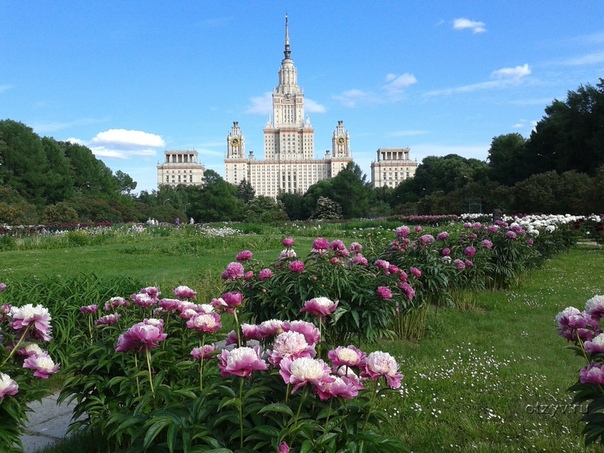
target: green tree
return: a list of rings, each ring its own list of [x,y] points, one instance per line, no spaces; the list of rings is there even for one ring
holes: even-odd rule
[[[254,199],[255,195],[255,191],[251,184],[244,178],[237,187],[237,193],[239,198],[241,199],[243,203],[247,203]]]
[[[331,199],[341,206],[342,210],[342,215],[345,219],[364,217],[368,215],[370,194],[371,189],[366,180],[366,177],[358,165],[351,162],[331,180]]]
[[[191,211],[192,216],[199,222],[232,221],[241,220],[243,217],[244,205],[237,195],[237,187],[226,182],[219,174],[212,170],[206,170],[204,174],[204,184],[199,190],[199,198],[192,202]]]
[[[133,180],[131,176],[125,173],[120,170],[116,170],[115,177],[121,194],[130,194],[134,190],[135,190],[137,186],[137,182]]]
[[[245,218],[247,222],[262,223],[282,222],[288,219],[283,203],[270,197],[260,196],[248,202],[245,207]]]
[[[280,193],[277,198],[283,205],[289,219],[293,221],[298,220],[306,220],[311,216],[311,211],[307,211],[304,204],[304,195],[297,193]]]
[[[526,139],[520,133],[511,133],[494,137],[488,153],[488,174],[490,179],[507,186],[511,186],[525,177],[525,166],[523,161],[525,152]]]
[[[545,115],[537,124],[526,145],[525,161],[526,177],[532,174],[553,170],[559,173],[573,170],[593,176],[597,168],[604,163],[604,79],[601,79],[596,88],[590,85],[580,86],[576,91],[568,91],[566,102],[555,99],[545,110]]]
[[[320,197],[317,201],[316,207],[310,219],[317,220],[336,220],[342,218],[342,209],[340,205],[336,202],[326,197]]]

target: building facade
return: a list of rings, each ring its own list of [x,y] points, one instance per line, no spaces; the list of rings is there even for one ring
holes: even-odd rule
[[[418,165],[417,160],[410,160],[410,148],[381,148],[377,150],[377,160],[371,162],[371,179],[373,188],[384,187],[394,188],[403,181],[414,176]]]
[[[304,115],[304,94],[297,82],[297,70],[292,59],[289,39],[288,20],[286,15],[284,57],[279,72],[279,82],[272,94],[272,116],[268,120],[264,128],[264,159],[256,159],[252,151],[247,154],[245,147],[245,138],[238,122],[234,122],[226,140],[225,173],[225,181],[237,185],[245,179],[251,184],[258,196],[276,197],[281,193],[305,193],[310,186],[321,180],[333,177],[352,160],[350,149],[350,136],[340,120],[332,135],[331,149],[320,159],[315,159],[314,129],[311,124],[309,117]]]
[[[157,176],[158,186],[167,185],[174,187],[181,185],[190,185],[201,186],[203,182],[205,167],[198,162],[198,152],[187,150],[166,150],[164,153],[164,162],[157,165]]]

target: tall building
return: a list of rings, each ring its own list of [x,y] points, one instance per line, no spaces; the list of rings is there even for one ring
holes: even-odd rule
[[[204,166],[198,162],[198,152],[187,150],[166,150],[164,153],[164,162],[157,165],[157,176],[158,186],[167,185],[174,187],[181,185],[194,185],[201,186],[203,182],[203,178],[205,170]]]
[[[349,135],[341,120],[333,132],[331,151],[326,151],[322,159],[315,159],[314,129],[311,124],[309,117],[304,115],[304,92],[297,84],[297,70],[292,59],[289,38],[288,19],[286,15],[285,26],[285,44],[284,55],[279,72],[279,82],[272,94],[272,117],[269,117],[264,128],[264,160],[256,159],[253,152],[246,153],[244,135],[238,122],[234,122],[226,141],[227,150],[225,160],[225,181],[237,185],[246,179],[255,190],[257,196],[275,197],[280,193],[305,193],[310,186],[321,180],[334,177],[352,160]]]
[[[411,160],[409,155],[410,153],[410,148],[381,148],[377,150],[377,160],[371,163],[371,179],[373,188],[382,187],[389,187],[393,188],[403,181],[414,176],[418,165],[417,160]]]

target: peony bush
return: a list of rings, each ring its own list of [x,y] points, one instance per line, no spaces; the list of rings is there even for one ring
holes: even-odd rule
[[[41,399],[50,393],[40,381],[48,378],[61,368],[40,345],[49,342],[52,338],[51,316],[48,310],[40,305],[27,304],[19,307],[6,303],[0,306],[0,445],[2,451],[22,451],[21,436],[24,430],[28,411],[27,403]],[[4,292],[6,285],[0,282],[0,293]]]
[[[165,299],[157,287],[147,287],[128,297],[113,297],[101,307],[87,306],[81,308],[81,316],[87,317],[91,328],[75,340],[83,344],[66,370],[69,376],[59,400],[74,400],[76,404],[72,429],[89,430],[108,443],[108,450],[191,452],[314,451],[405,451],[399,440],[382,435],[375,430],[388,419],[376,406],[379,395],[400,387],[403,376],[395,359],[384,351],[364,352],[352,345],[328,349],[323,339],[331,327],[329,319],[335,316],[340,304],[325,297],[299,301],[296,314],[307,313],[312,321],[271,319],[251,323],[246,308],[250,299],[236,290],[227,291],[209,303],[198,303],[195,290],[179,286]],[[240,266],[230,266],[226,272],[232,277],[246,278]],[[233,326],[232,332],[225,332],[223,325]]]
[[[574,403],[586,407],[586,411],[582,414],[581,421],[585,423],[584,432],[586,446],[597,442],[604,445],[604,334],[601,322],[604,315],[604,295],[597,295],[587,301],[583,311],[571,306],[556,315],[555,319],[559,335],[572,344],[568,347],[576,354],[585,359],[587,363],[579,372],[578,381],[568,389],[574,393]]]

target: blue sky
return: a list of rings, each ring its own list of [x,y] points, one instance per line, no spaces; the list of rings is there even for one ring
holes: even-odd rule
[[[316,156],[321,157],[330,146],[333,131],[341,119],[350,133],[353,158],[370,179],[370,164],[380,147],[410,147],[412,159],[453,154],[486,160],[493,136],[515,132],[527,137],[553,99],[565,100],[568,91],[587,84],[596,85],[604,73],[604,1],[557,0],[409,1],[171,1],[0,1],[0,118],[21,121],[40,135],[84,143],[113,170],[123,170],[138,182],[137,190],[156,190],[156,167],[166,149],[195,149],[204,165],[224,176],[225,139],[233,121],[238,121],[246,139],[247,150],[262,158],[263,128],[270,113],[270,93],[277,84],[284,43],[284,16],[288,13],[292,58],[298,70],[298,81],[305,93],[306,111],[315,130]]]

